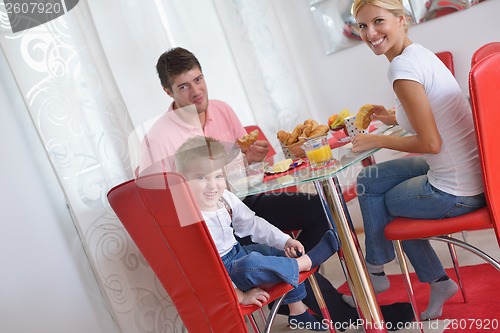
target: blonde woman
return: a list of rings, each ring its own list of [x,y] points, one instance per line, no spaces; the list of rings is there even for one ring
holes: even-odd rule
[[[401,0],[354,0],[353,13],[362,39],[375,55],[384,55],[389,62],[388,76],[396,97],[395,112],[378,105],[374,107],[373,120],[380,120],[386,124],[398,124],[412,135],[401,137],[364,134],[357,135],[352,141],[354,152],[377,148],[386,148],[412,153],[420,153],[421,157],[397,159],[365,168],[358,176],[358,192],[366,236],[366,256],[367,266],[376,292],[381,292],[389,288],[389,281],[384,273],[384,264],[394,260],[394,250],[391,242],[384,237],[384,226],[395,217],[438,219],[461,215],[475,210],[485,205],[473,121],[469,105],[453,75],[431,51],[411,41],[407,34],[407,20]],[[458,291],[456,283],[447,276],[439,259],[427,240],[403,241],[403,246],[421,282],[430,282],[430,299],[428,307],[421,315],[422,321],[441,317],[443,304]]]

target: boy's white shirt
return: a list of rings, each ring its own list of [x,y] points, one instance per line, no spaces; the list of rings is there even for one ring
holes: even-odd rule
[[[263,244],[282,250],[283,250],[286,243],[291,237],[264,219],[258,216],[249,208],[235,195],[225,189],[222,195],[232,210],[232,220],[226,208],[221,203],[216,211],[201,211],[209,231],[221,257],[228,253],[237,243],[234,234],[242,238],[249,235],[254,243]]]

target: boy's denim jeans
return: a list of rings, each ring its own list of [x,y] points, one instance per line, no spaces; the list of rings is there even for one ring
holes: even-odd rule
[[[357,179],[357,192],[365,230],[366,262],[376,265],[381,265],[392,261],[395,256],[392,242],[386,239],[384,233],[385,226],[395,217],[401,217],[431,219],[439,219],[457,216],[477,210],[485,205],[484,195],[458,197],[439,190],[430,185],[427,178],[428,165],[422,157],[412,157],[392,160],[367,167],[360,172]],[[445,275],[444,269],[428,240],[412,240],[403,242],[403,247],[421,282],[432,282]]]
[[[295,287],[295,288],[288,292],[282,304],[294,303],[301,300],[306,297],[306,292],[303,284],[298,285],[298,279],[299,273],[296,259],[286,257],[285,252],[262,244],[254,244],[243,246],[237,243],[230,252],[223,256],[222,260],[231,279],[236,286],[244,292],[259,286],[285,282]]]

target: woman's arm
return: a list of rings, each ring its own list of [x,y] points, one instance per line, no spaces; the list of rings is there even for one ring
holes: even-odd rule
[[[353,152],[357,152],[377,148],[385,148],[412,153],[422,153],[437,154],[441,149],[442,141],[436,125],[432,110],[426,94],[422,85],[416,81],[404,80],[396,80],[394,83],[394,90],[404,109],[410,123],[415,131],[415,135],[403,137],[396,137],[380,135],[368,135],[359,134],[352,140],[353,148]]]

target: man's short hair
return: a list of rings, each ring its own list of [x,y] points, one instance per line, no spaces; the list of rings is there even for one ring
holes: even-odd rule
[[[157,62],[156,69],[162,86],[167,89],[172,90],[172,83],[175,77],[194,68],[198,68],[202,70],[200,63],[193,53],[181,47],[176,47],[164,52],[159,58]]]

